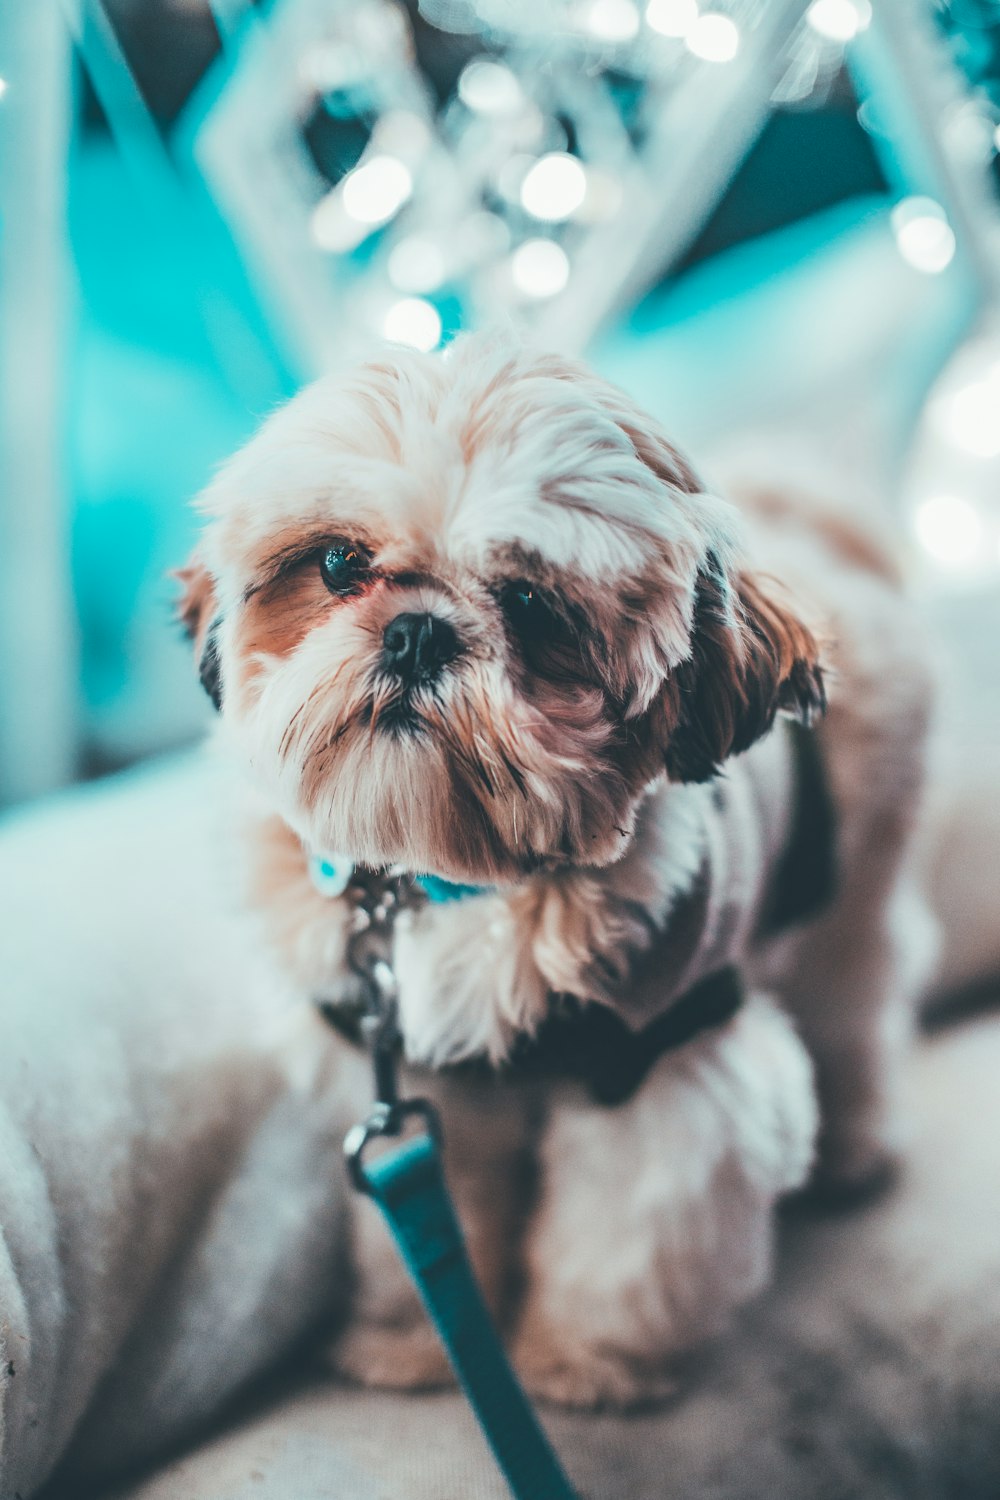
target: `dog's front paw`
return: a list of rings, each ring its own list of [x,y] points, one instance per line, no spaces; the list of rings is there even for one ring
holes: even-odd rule
[[[886,1133],[860,1128],[828,1132],[820,1139],[815,1170],[806,1195],[832,1207],[847,1206],[868,1201],[892,1185],[900,1171],[902,1158],[898,1143]]]
[[[521,1380],[530,1394],[540,1399],[564,1406],[589,1409],[604,1408],[623,1410],[642,1408],[662,1403],[676,1393],[677,1381],[664,1366],[640,1359],[626,1351],[606,1346],[585,1344],[529,1322],[521,1330],[515,1342],[513,1360]]]
[[[327,1352],[327,1361],[337,1373],[358,1384],[389,1389],[414,1390],[441,1388],[453,1383],[453,1376],[446,1356],[436,1333],[429,1323],[414,1323],[404,1328],[386,1327],[365,1323],[349,1326]]]

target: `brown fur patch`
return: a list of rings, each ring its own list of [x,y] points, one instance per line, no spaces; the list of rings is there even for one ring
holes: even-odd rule
[[[839,558],[862,571],[868,572],[896,586],[903,586],[903,574],[893,550],[893,540],[877,521],[866,516],[863,522],[830,506],[813,501],[806,508],[801,497],[792,491],[766,488],[741,494],[741,501],[750,510],[770,520],[791,521],[798,527],[806,526],[820,535]]]
[[[204,643],[204,636],[216,614],[217,607],[213,580],[207,568],[195,556],[185,567],[175,570],[170,576],[180,583],[182,592],[175,606],[175,615],[199,655]]]
[[[324,583],[313,557],[296,564],[251,594],[244,605],[238,633],[240,658],[246,663],[256,654],[284,657],[291,653],[312,629],[323,623],[337,604]]]
[[[853,524],[848,518],[825,512],[815,518],[815,528],[819,530],[835,552],[855,567],[873,574],[896,586],[902,586],[904,579],[898,561],[881,539]]]

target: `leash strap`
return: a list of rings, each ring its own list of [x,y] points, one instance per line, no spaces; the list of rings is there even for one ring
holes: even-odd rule
[[[516,1500],[577,1500],[574,1493],[507,1359],[474,1276],[444,1176],[438,1144],[433,1134],[420,1134],[357,1169],[364,1190],[374,1198],[383,1212],[407,1267],[444,1344],[454,1370]]]
[[[396,1021],[397,985],[391,962],[393,925],[401,903],[412,901],[412,892],[398,875],[388,872],[371,880],[358,901],[358,921],[348,941],[348,960],[360,983],[366,1006],[360,1029],[371,1047],[376,1101],[367,1119],[350,1130],[343,1146],[354,1187],[376,1199],[421,1298],[440,1335],[452,1365],[515,1500],[577,1500],[506,1357],[474,1275],[442,1170],[439,1125],[434,1108],[424,1099],[399,1097],[397,1074],[399,1033]],[[366,1146],[376,1137],[400,1138],[406,1120],[419,1119],[424,1129],[366,1164]]]

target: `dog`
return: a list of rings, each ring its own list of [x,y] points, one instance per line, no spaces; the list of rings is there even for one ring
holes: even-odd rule
[[[347,957],[353,906],[342,880],[324,888],[314,871],[404,869],[445,891],[400,918],[393,937],[400,1024],[412,1087],[435,1099],[444,1116],[448,1171],[484,1293],[509,1334],[516,1367],[535,1395],[576,1406],[645,1404],[675,1388],[678,1356],[717,1331],[769,1278],[775,1204],[811,1174],[852,1191],[883,1179],[900,1150],[892,1080],[936,940],[908,858],[923,776],[932,684],[891,555],[866,525],[804,496],[749,489],[737,505],[712,493],[648,415],[580,364],[490,335],[460,337],[442,356],[392,348],[348,374],[322,378],[273,415],[200,496],[206,526],[182,580],[180,612],[219,715],[218,747],[245,787],[237,827],[248,891],[301,995],[347,1016],[358,995]],[[442,1354],[370,1203],[357,1201],[354,1226],[355,1312],[332,1352],[339,1369],[373,1385],[428,1386],[447,1378]],[[369,1069],[351,1041],[331,1037],[362,1116],[370,1099]]]

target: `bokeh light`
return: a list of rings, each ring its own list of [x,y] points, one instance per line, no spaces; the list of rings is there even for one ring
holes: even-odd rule
[[[374,227],[385,223],[395,215],[412,192],[412,176],[408,167],[396,157],[378,154],[348,174],[341,186],[342,201],[347,214],[360,223]]]
[[[501,64],[477,58],[467,65],[460,76],[458,86],[459,97],[466,106],[477,113],[489,116],[500,116],[513,113],[524,104],[524,95],[516,77],[511,70]]]
[[[651,29],[664,36],[684,39],[698,20],[699,10],[697,0],[650,0],[645,12],[646,20]]]
[[[1000,367],[995,366],[987,378],[973,382],[959,389],[942,406],[939,417],[939,424],[952,442],[969,453],[982,458],[1000,457]]]
[[[568,219],[582,203],[587,191],[587,179],[585,170],[577,158],[565,152],[552,152],[538,159],[528,170],[520,184],[519,194],[522,207],[534,217],[542,220],[554,222]]]
[[[913,522],[917,538],[925,552],[941,567],[954,570],[966,570],[976,566],[984,539],[984,527],[982,517],[974,505],[961,495],[947,493],[927,497],[915,507]]]
[[[869,0],[813,0],[806,14],[806,20],[814,31],[827,38],[842,44],[850,41],[871,23],[871,8]]]
[[[727,16],[717,13],[706,13],[698,16],[694,23],[685,35],[686,45],[693,54],[703,60],[718,63],[725,63],[735,58],[739,50],[740,34],[737,25]]]
[[[565,288],[569,280],[570,266],[569,259],[562,247],[549,239],[533,239],[524,242],[512,256],[511,271],[515,286],[527,296],[542,299],[556,295]]]
[[[584,10],[584,24],[591,33],[602,40],[620,43],[632,40],[638,33],[640,26],[640,14],[633,0],[591,0]]]
[[[382,326],[383,335],[392,342],[407,345],[424,352],[434,349],[440,342],[442,331],[441,317],[433,304],[423,298],[407,297],[395,302],[387,309]]]
[[[935,200],[925,197],[910,197],[899,202],[892,211],[891,220],[899,253],[913,267],[928,274],[937,274],[946,269],[954,257],[956,246],[955,236],[943,208]]]

